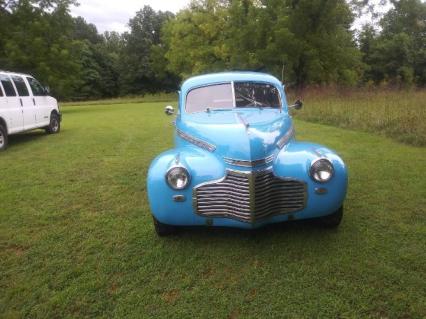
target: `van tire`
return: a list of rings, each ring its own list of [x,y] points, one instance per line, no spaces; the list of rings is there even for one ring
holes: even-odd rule
[[[0,124],[0,152],[6,150],[7,146],[8,146],[8,137],[6,127],[4,125]]]
[[[55,134],[60,132],[60,121],[59,117],[56,113],[52,113],[50,117],[50,121],[49,125],[45,128],[47,134]]]

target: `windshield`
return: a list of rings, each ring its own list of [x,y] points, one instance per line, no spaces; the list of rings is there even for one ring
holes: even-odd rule
[[[274,85],[266,83],[248,82],[234,82],[232,83],[217,84],[198,88],[192,90],[187,94],[186,103],[186,111],[189,113],[200,112],[208,110],[221,109],[228,109],[254,107],[280,108],[281,104],[279,91]]]

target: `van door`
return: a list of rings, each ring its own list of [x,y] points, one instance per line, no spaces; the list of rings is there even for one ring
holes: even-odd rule
[[[8,134],[16,133],[23,130],[23,109],[20,104],[15,88],[10,78],[7,74],[0,74],[0,81],[3,88],[5,97],[1,106],[0,113],[4,116],[8,126]]]
[[[25,130],[31,129],[37,127],[37,110],[32,100],[32,97],[30,97],[29,90],[23,76],[13,75],[11,77],[18,93],[20,103],[23,109],[23,113],[24,129]]]
[[[50,117],[50,113],[52,108],[49,104],[49,100],[44,87],[35,78],[31,77],[25,77],[31,89],[32,93],[32,101],[36,108],[37,116],[37,126],[44,126],[49,124]]]

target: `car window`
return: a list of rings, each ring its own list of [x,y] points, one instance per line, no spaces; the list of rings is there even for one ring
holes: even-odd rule
[[[4,74],[0,74],[0,80],[4,89],[6,96],[16,96],[16,92],[10,79],[9,76],[8,76]]]
[[[0,97],[3,97],[3,91],[1,83],[0,86]]]
[[[193,89],[187,94],[185,110],[189,113],[205,111],[208,109],[227,109],[240,108],[257,107],[280,108],[281,106],[279,90],[272,84],[245,81],[243,82],[235,82],[231,83],[210,85]]]
[[[29,96],[29,92],[24,80],[21,76],[12,76],[12,79],[18,92],[19,96]]]
[[[213,85],[197,88],[192,90],[187,94],[186,105],[186,109],[188,113],[198,112],[205,111],[208,107],[209,109],[226,108],[233,108],[233,101],[232,86],[230,82],[226,84],[221,84]]]
[[[28,82],[31,88],[32,92],[34,96],[42,96],[46,95],[44,87],[40,84],[40,82],[36,80],[37,79],[31,77],[27,77]]]
[[[234,86],[236,107],[251,107],[256,106],[263,107],[280,108],[280,96],[278,90],[274,85],[265,83],[245,82],[235,82]]]

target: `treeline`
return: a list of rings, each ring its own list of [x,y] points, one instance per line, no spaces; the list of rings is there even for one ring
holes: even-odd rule
[[[338,85],[353,86],[358,85],[424,86],[426,82],[426,4],[418,0],[391,1],[394,7],[380,19],[378,28],[367,24],[357,36],[351,29],[357,9],[368,5],[368,1],[320,0],[204,0],[192,1],[188,8],[177,13],[155,11],[149,6],[143,7],[129,22],[129,31],[122,34],[110,31],[100,35],[95,26],[86,22],[82,17],[73,18],[69,11],[70,6],[76,4],[75,0],[0,0],[0,68],[30,73],[51,87],[52,93],[62,99],[82,100],[123,96],[175,90],[183,77],[207,72],[229,70],[263,70],[283,79],[289,85],[299,87],[310,85]]]

